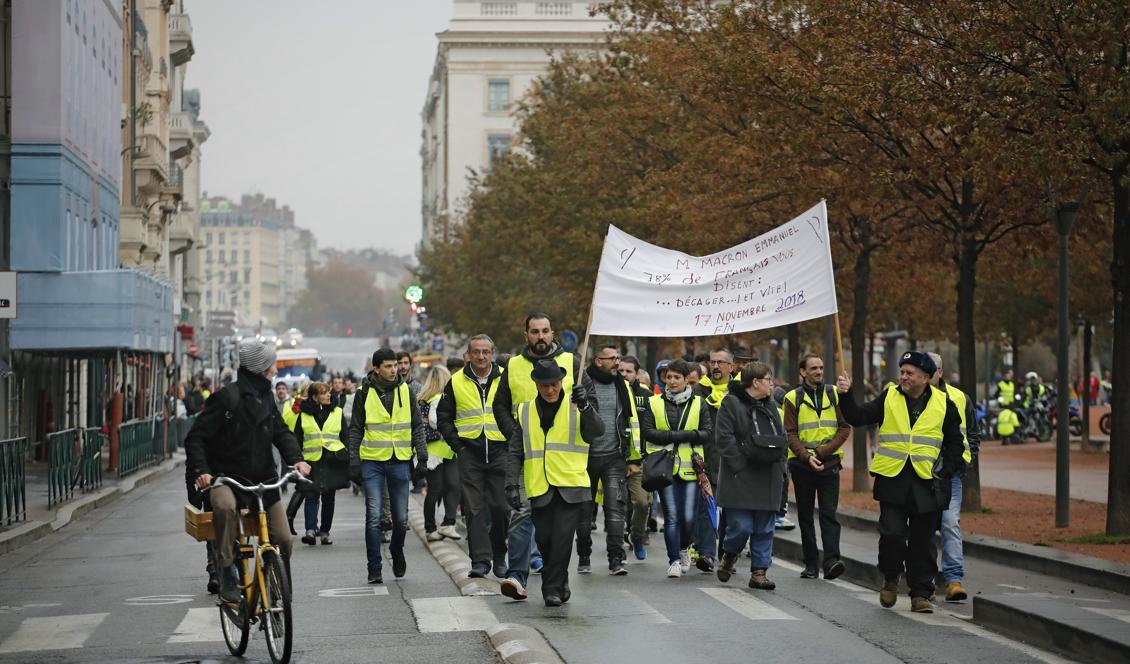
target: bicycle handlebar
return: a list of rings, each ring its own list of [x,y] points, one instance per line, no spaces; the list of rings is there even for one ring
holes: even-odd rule
[[[220,485],[225,485],[249,493],[260,495],[268,491],[278,489],[292,480],[310,483],[312,481],[302,475],[298,470],[291,467],[290,471],[285,474],[275,482],[268,484],[262,483],[252,486],[243,485],[230,477],[224,476],[218,476],[213,479],[212,484],[202,489],[204,493]]]

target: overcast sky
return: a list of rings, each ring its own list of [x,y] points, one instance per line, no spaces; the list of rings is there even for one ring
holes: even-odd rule
[[[445,29],[451,14],[451,0],[322,0],[186,0],[185,5],[192,22],[195,54],[188,64],[186,86],[201,89],[202,115],[212,134],[202,148],[202,185],[209,195],[224,195],[237,199],[242,193],[261,192],[293,207],[298,225],[312,229],[321,247],[350,248],[374,247],[412,254],[421,234],[420,116],[436,50],[435,33]]]

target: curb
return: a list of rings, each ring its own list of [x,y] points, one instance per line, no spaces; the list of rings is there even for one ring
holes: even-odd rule
[[[10,530],[0,533],[0,555],[9,553],[63,528],[78,518],[95,509],[110,503],[119,497],[153,481],[182,465],[184,461],[183,455],[177,455],[172,458],[120,481],[117,486],[107,487],[71,500],[59,507],[52,521],[30,521]]]
[[[484,579],[474,579],[467,576],[471,566],[470,559],[460,546],[447,539],[429,543],[426,538],[421,500],[415,495],[411,495],[409,503],[409,525],[435,559],[459,588],[462,596],[500,596],[497,583]],[[499,623],[485,630],[492,646],[506,664],[565,664],[563,660],[540,632],[528,626],[512,623]]]
[[[981,535],[963,533],[963,547],[965,555],[1008,566],[1050,576],[1056,576],[1079,583],[1107,590],[1130,595],[1130,567],[1102,559],[1044,546],[1039,546]],[[836,513],[841,526],[864,531],[878,531],[878,513],[850,508],[840,508]],[[796,512],[795,502],[790,501],[790,511]]]
[[[1076,660],[1103,662],[1130,661],[1130,643],[1112,639],[1076,621],[1059,620],[1034,611],[1016,607],[1010,603],[976,595],[973,599],[973,621],[1020,641],[1066,655]]]

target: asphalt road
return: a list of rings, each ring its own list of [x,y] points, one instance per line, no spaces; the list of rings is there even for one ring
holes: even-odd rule
[[[530,577],[530,602],[513,602],[500,596],[464,597],[412,532],[408,537],[408,576],[376,587],[365,585],[361,499],[341,491],[332,547],[295,545],[296,662],[498,662],[482,629],[497,622],[521,623],[539,629],[567,662],[809,662],[1057,662],[1055,656],[981,630],[956,611],[941,610],[931,615],[911,614],[905,597],[892,611],[878,607],[877,593],[843,581],[801,580],[796,567],[778,560],[769,573],[779,586],[773,593],[746,589],[748,558],[728,585],[696,570],[679,579],[667,579],[661,535],[653,534],[646,562],[629,555],[628,577],[607,576],[602,533],[594,534],[594,574],[571,576],[572,599],[565,607],[548,609],[540,601],[539,576]],[[203,547],[182,532],[183,486],[175,473],[90,514],[57,533],[0,558],[0,662],[143,662],[240,661],[226,656],[213,601],[204,591]],[[263,637],[254,631],[246,662],[267,661]]]

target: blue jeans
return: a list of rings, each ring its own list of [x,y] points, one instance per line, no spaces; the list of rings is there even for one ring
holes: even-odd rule
[[[306,495],[304,504],[305,526],[306,531],[314,531],[329,534],[335,510],[335,499],[336,491],[328,491],[320,494],[316,493]],[[318,526],[318,512],[319,500],[321,504],[321,527]]]
[[[964,573],[962,535],[960,525],[960,516],[963,488],[962,479],[955,475],[952,479],[951,500],[948,509],[942,512],[941,529],[941,564],[943,576],[946,583],[963,580]]]
[[[660,491],[660,499],[664,517],[664,536],[669,564],[680,560],[680,551],[687,548],[692,543],[692,531],[696,514],[699,490],[696,482],[674,478],[671,484]]]
[[[516,580],[524,587],[527,585],[531,559],[536,558],[540,559],[541,555],[537,548],[534,536],[534,525],[531,515],[530,502],[526,499],[524,482],[520,475],[519,482],[519,491],[524,504],[521,510],[510,510],[509,515],[507,550],[507,559],[508,569],[505,577]]]
[[[751,552],[751,569],[768,569],[771,565],[775,521],[777,517],[777,510],[746,510],[726,508],[725,515],[727,527],[722,550],[728,555],[736,557],[741,553],[746,541],[749,541]]]
[[[366,506],[366,526],[365,535],[368,572],[373,573],[382,570],[381,545],[381,530],[380,525],[385,486],[387,482],[393,526],[389,552],[402,554],[407,530],[407,514],[410,483],[409,461],[394,461],[382,462],[363,460],[361,464],[362,484],[365,492]]]

